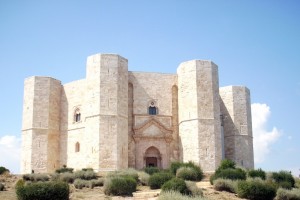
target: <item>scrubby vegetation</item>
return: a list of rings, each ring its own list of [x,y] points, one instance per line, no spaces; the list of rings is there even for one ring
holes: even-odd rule
[[[73,168],[69,168],[65,165],[63,165],[63,167],[59,169],[58,169],[54,172],[59,173],[67,173],[65,172],[73,173],[74,168],[73,170]]]
[[[276,195],[276,188],[272,185],[267,183],[267,182],[256,179],[249,179],[251,180],[243,181],[239,181],[237,185],[237,192],[238,196],[242,198],[246,198],[252,200],[273,200]]]
[[[177,191],[165,191],[167,192],[162,192],[159,197],[158,200],[206,200],[206,198],[200,197],[198,196],[196,197],[184,195]]]
[[[165,172],[160,172],[158,173],[154,173],[154,174],[150,176],[149,181],[149,185],[151,189],[157,189],[161,188],[162,185],[166,182],[170,180],[174,177],[171,173]]]
[[[257,177],[263,179],[261,180],[265,180],[266,179],[266,175],[265,171],[264,171],[261,169],[253,169],[248,171],[248,176],[252,178],[256,178]]]
[[[278,185],[278,186],[286,189],[290,189],[294,187],[295,185],[295,180],[291,173],[286,171],[280,171],[278,172],[273,172],[272,175],[272,179],[276,180],[275,181]]]
[[[139,177],[138,176],[138,171],[132,168],[128,168],[130,169],[126,169],[118,171],[110,172],[111,173],[107,174],[107,177],[131,177],[137,181],[138,181]]]
[[[147,174],[152,175],[152,174],[160,172],[160,169],[157,167],[146,167],[144,170]]]
[[[188,188],[184,180],[179,178],[176,178],[176,177],[166,182],[162,185],[162,191],[171,191],[171,190],[180,192],[182,194],[186,195],[190,195],[191,193],[191,192]]]
[[[277,191],[276,200],[300,200],[300,189],[286,190],[288,189],[279,188]]]
[[[10,172],[9,169],[6,168],[2,166],[0,166],[0,175],[5,173],[9,173]]]
[[[17,184],[16,188],[16,192],[18,199],[19,200],[68,200],[69,198],[69,186],[67,183],[61,182],[40,182],[28,184],[26,184],[20,180]]]
[[[144,185],[148,186],[149,185],[149,181],[150,175],[147,173],[143,171],[139,172],[138,171],[139,181],[142,185]]]
[[[227,191],[233,193],[237,193],[237,183],[239,182],[228,179],[218,179],[216,180],[215,180],[213,184],[214,184],[214,186],[215,190],[220,191]]]
[[[170,172],[180,178],[187,180],[199,181],[202,180],[203,176],[203,172],[201,168],[192,162],[185,163],[179,162],[172,162],[170,168]],[[181,168],[183,169],[180,169]]]
[[[23,180],[28,181],[36,182],[40,181],[44,182],[49,180],[50,178],[48,174],[43,174],[44,173],[40,174],[25,174],[22,176]]]
[[[104,183],[104,193],[107,195],[115,195],[119,196],[126,195],[132,195],[132,193],[136,191],[137,183],[135,179],[129,176],[116,176],[108,178],[107,178]]]
[[[198,188],[195,182],[191,181],[185,181],[188,189],[189,189],[190,192],[191,190],[191,195],[195,197],[201,197],[203,196],[203,192],[201,188]]]

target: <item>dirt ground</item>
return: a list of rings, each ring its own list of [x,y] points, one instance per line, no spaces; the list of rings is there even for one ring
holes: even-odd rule
[[[96,187],[93,189],[85,188],[81,189],[77,189],[71,184],[70,191],[70,200],[98,200],[102,199],[113,200],[154,200],[159,196],[160,190],[150,190],[150,188],[146,186],[138,186],[137,191],[133,195],[133,197],[116,197],[106,196],[103,191],[103,187]],[[213,189],[208,180],[204,178],[204,181],[198,182],[197,185],[198,187],[202,188],[205,197],[209,200],[242,200],[234,194],[227,192],[219,192]],[[7,174],[0,176],[0,182],[5,185],[5,190],[0,192],[0,200],[17,200],[14,186],[17,181],[21,176]]]

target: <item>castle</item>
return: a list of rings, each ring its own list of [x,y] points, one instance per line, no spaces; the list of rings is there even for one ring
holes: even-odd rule
[[[62,85],[60,81],[50,77],[33,76],[25,79],[24,88],[22,135],[22,150],[21,173],[40,172],[52,172],[64,165],[77,169],[90,167],[97,171],[107,171],[123,169],[129,167],[139,169],[149,166],[155,166],[166,169],[172,161],[192,161],[200,166],[206,172],[211,172],[215,170],[222,159],[227,158],[246,168],[254,168],[252,127],[249,89],[243,86],[229,86],[219,88],[218,67],[213,62],[204,60],[193,60],[181,63],[177,70],[177,74],[170,74],[139,72],[128,71],[128,60],[116,54],[98,54],[87,57],[86,78]]]

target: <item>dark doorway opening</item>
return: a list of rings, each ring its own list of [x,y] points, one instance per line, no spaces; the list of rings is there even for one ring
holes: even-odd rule
[[[155,157],[147,157],[146,160],[146,167],[157,167],[158,166],[157,163],[157,158]]]

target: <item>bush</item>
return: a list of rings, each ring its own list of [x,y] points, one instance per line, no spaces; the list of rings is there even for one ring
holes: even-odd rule
[[[191,191],[189,191],[186,185],[185,181],[179,178],[172,178],[172,179],[166,182],[162,185],[162,191],[169,191],[171,190],[180,192],[181,194],[190,195],[191,193]]]
[[[128,177],[128,176],[133,178],[137,181],[139,180],[138,178],[138,174],[137,170],[133,169],[134,168],[130,168],[128,169],[117,171],[111,172],[107,174],[107,177],[117,177],[121,176]]]
[[[265,171],[264,171],[261,169],[256,169],[258,170],[252,169],[254,170],[249,170],[248,172],[248,176],[252,178],[254,178],[258,177],[262,179],[263,180],[267,179],[266,178],[266,174]]]
[[[183,163],[181,162],[172,162],[170,166],[170,172],[175,175],[176,175],[177,169],[178,169],[183,166]]]
[[[49,181],[50,178],[48,174],[24,174],[22,178],[24,179],[22,180],[36,182],[40,181],[44,182],[45,181]]]
[[[268,184],[265,182],[253,179],[254,180],[243,181],[239,181],[238,184],[237,190],[238,196],[242,198],[246,198],[252,200],[273,200],[276,194],[276,190],[272,185]]]
[[[75,179],[80,179],[87,180],[96,179],[97,177],[95,172],[91,170],[85,170],[87,171],[80,170],[82,171],[76,171],[74,174]]]
[[[183,174],[187,175],[187,177],[185,178],[188,178],[189,177],[193,179],[187,179],[185,180],[191,180],[200,181],[203,177],[203,172],[201,168],[192,162],[185,163],[177,162],[172,162],[170,168],[171,173],[172,173],[177,176],[177,171],[180,170],[178,169],[183,167],[188,168],[192,168],[193,170],[191,170],[190,169],[188,173],[187,171],[186,169],[183,173]],[[193,171],[193,177],[188,176],[188,175],[189,174]],[[187,173],[185,173],[186,171]]]
[[[191,191],[192,195],[192,196],[197,197],[201,197],[203,196],[203,192],[201,188],[198,188],[195,182],[189,181],[185,181],[188,189]]]
[[[299,189],[300,189],[300,179],[299,178],[295,178],[295,187]]]
[[[288,190],[280,188],[277,191],[276,200],[300,200],[300,190],[298,189]]]
[[[218,179],[213,182],[215,190],[220,191],[225,191],[233,193],[237,193],[237,181],[235,181],[227,179]]]
[[[161,188],[162,185],[166,182],[172,179],[173,177],[174,176],[170,173],[162,172],[158,172],[160,173],[154,173],[154,174],[150,176],[149,181],[149,185],[151,189],[157,189]]]
[[[74,169],[72,168],[67,168],[65,164],[63,167],[63,168],[58,169],[54,172],[59,173],[68,173],[66,172],[70,173],[74,173],[73,172]]]
[[[295,180],[290,172],[285,171],[281,171],[279,172],[274,172],[272,173],[272,177],[279,185],[280,186],[282,185],[282,182],[289,182],[292,188],[295,184]],[[287,184],[285,183],[283,183],[284,186],[287,186]]]
[[[222,159],[220,166],[217,168],[216,173],[218,173],[223,170],[228,169],[235,169],[236,164],[235,163],[234,161],[228,159],[224,159],[223,161]]]
[[[246,180],[246,172],[239,168],[235,169],[229,168],[221,170],[217,173],[216,173],[210,177],[210,181],[212,185],[214,181],[215,180],[220,178],[224,179],[237,180]]]
[[[179,192],[175,191],[167,191],[165,192],[161,192],[158,198],[158,200],[204,200],[206,199],[201,197],[197,196],[199,197],[194,197],[183,195]]]
[[[4,188],[4,184],[0,183],[0,191],[3,191],[5,187]]]
[[[132,195],[132,193],[136,191],[137,183],[135,179],[129,176],[114,176],[116,177],[107,178],[104,183],[104,193],[107,195],[114,195],[118,196],[127,195]]]
[[[149,174],[143,171],[138,173],[139,177],[139,180],[142,185],[148,185],[150,176]]]
[[[82,168],[82,171],[94,171],[94,169],[92,168]]]
[[[196,181],[198,177],[197,172],[194,168],[188,167],[181,167],[177,170],[176,177],[181,178],[185,180],[187,180]]]
[[[22,186],[20,183],[18,187],[16,187],[16,193],[19,200],[68,200],[69,198],[69,186],[67,183],[61,182],[37,182],[39,183],[34,183]]]
[[[160,169],[157,167],[147,167],[143,170],[150,175],[152,175],[152,174],[160,172]]]
[[[75,179],[75,175],[73,173],[67,172],[65,173],[63,173],[59,175],[59,180],[60,180],[67,183],[73,183]]]
[[[11,172],[6,168],[2,166],[0,166],[0,175],[6,173],[4,172],[9,172],[7,173]]]
[[[89,186],[91,189],[95,187],[102,186],[104,185],[104,178],[100,178],[98,179],[90,180],[89,182]]]
[[[84,187],[89,187],[89,181],[81,179],[75,179],[74,184],[75,188],[78,189],[82,189]]]

